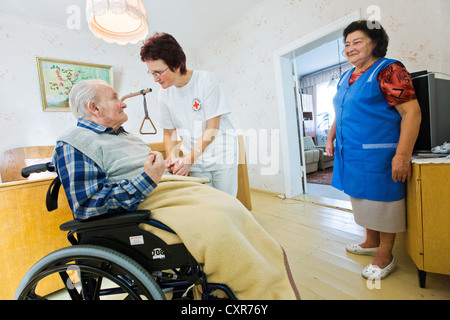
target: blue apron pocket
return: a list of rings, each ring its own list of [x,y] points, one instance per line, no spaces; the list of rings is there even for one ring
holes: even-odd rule
[[[388,173],[390,174],[392,169],[391,163],[396,151],[397,143],[381,143],[377,144],[364,144],[362,145],[364,156],[363,160],[365,164],[365,169],[367,172]]]

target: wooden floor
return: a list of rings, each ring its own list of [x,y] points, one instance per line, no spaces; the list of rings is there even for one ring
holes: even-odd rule
[[[349,243],[360,243],[364,238],[364,229],[355,224],[349,202],[304,195],[299,196],[295,199],[281,199],[276,196],[259,192],[252,190],[252,196],[253,214],[256,219],[281,245],[287,253],[292,273],[299,290],[302,299],[309,300],[351,300],[355,299],[374,300],[382,299],[389,300],[401,299],[406,300],[450,300],[450,276],[427,273],[427,285],[425,289],[419,288],[416,267],[403,248],[401,235],[398,236],[393,253],[398,265],[397,270],[388,277],[377,283],[366,281],[360,274],[361,270],[368,264],[372,262],[373,257],[350,254],[345,251],[345,245]]]

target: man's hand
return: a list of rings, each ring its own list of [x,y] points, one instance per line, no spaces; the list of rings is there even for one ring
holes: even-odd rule
[[[153,151],[151,152],[150,152],[144,164],[144,171],[155,183],[159,183],[160,180],[163,174],[166,167],[162,154],[159,152]]]
[[[175,161],[173,161],[171,157],[169,157],[164,160],[166,167],[167,170],[171,173],[173,173],[174,165],[175,165]]]

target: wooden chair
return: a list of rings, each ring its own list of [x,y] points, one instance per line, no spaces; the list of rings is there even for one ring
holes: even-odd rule
[[[0,172],[3,183],[17,181],[29,180],[21,176],[21,172],[22,168],[26,167],[25,159],[43,159],[51,157],[55,146],[32,146],[30,147],[25,147],[17,148],[5,151],[1,158],[0,165]]]

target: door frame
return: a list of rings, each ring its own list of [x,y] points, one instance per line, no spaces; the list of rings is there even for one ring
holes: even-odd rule
[[[297,118],[296,93],[294,89],[294,77],[297,77],[296,71],[293,66],[293,59],[297,56],[338,38],[342,37],[342,31],[353,21],[360,20],[361,14],[359,10],[351,13],[273,52],[273,56],[280,126],[280,141],[283,165],[285,197],[290,198],[306,192],[302,185],[303,176],[306,180],[306,167],[301,165],[301,159],[304,159],[303,140],[303,131],[298,127]]]

